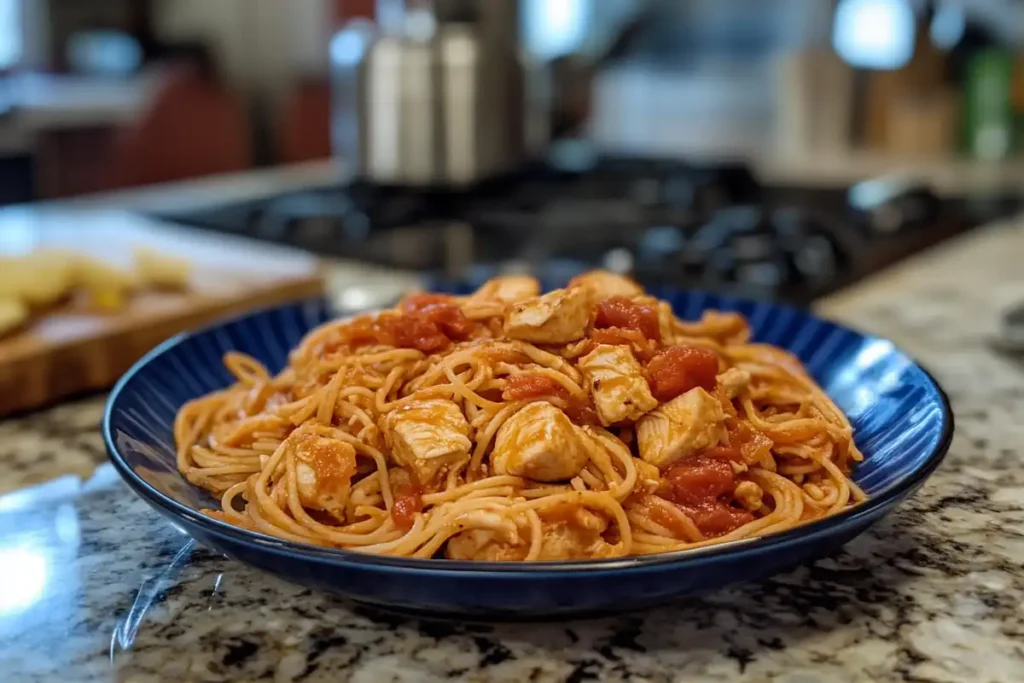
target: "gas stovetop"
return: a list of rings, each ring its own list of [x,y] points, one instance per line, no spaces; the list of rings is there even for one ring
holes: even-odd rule
[[[399,268],[431,272],[444,279],[481,281],[497,272],[526,269],[556,281],[597,266],[631,273],[643,283],[709,289],[757,298],[806,303],[922,249],[1011,210],[1007,204],[987,205],[983,212],[964,199],[941,199],[924,187],[868,184],[851,189],[765,186],[743,165],[698,166],[678,161],[603,156],[573,166],[547,162],[533,164],[510,176],[492,180],[464,191],[427,191],[354,183],[313,188],[183,213],[158,215],[163,220],[287,244],[322,254],[352,258]]]

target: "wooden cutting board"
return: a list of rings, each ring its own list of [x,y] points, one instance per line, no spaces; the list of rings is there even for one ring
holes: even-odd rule
[[[19,332],[0,339],[0,415],[37,408],[74,394],[109,388],[132,364],[157,344],[178,333],[212,323],[220,318],[319,294],[323,291],[322,268],[316,259],[306,254],[253,241],[167,226],[124,213],[100,210],[57,211],[31,210],[0,212],[0,253],[8,254],[40,248],[72,249],[120,265],[129,265],[133,248],[144,247],[188,260],[194,268],[187,292],[139,292],[123,310],[110,314],[92,314],[70,304],[44,313]]]

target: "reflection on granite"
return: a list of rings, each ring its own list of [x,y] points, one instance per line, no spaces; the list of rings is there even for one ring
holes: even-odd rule
[[[1024,367],[989,352],[984,339],[997,311],[1015,288],[1024,294],[1024,272],[1005,252],[1024,245],[1020,231],[966,243],[929,256],[919,264],[828,304],[825,313],[891,337],[921,359],[949,390],[957,417],[957,435],[947,461],[918,494],[887,519],[831,557],[767,581],[735,587],[654,611],[608,620],[540,625],[480,625],[433,623],[384,615],[282,582],[197,547],[134,497],[106,465],[85,483],[72,476],[0,499],[0,678],[5,681],[65,680],[288,681],[586,681],[854,681],[985,682],[1020,681],[1024,670],[1024,471],[1021,462],[1024,428]],[[3,484],[6,489],[65,471],[75,472],[94,455],[99,403],[89,401],[3,424],[2,460],[30,464]],[[44,448],[55,449],[54,463],[32,458]]]

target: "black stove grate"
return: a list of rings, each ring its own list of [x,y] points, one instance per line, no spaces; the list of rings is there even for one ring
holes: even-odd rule
[[[860,193],[877,199],[850,203],[846,189],[763,186],[743,165],[697,166],[671,160],[603,156],[584,164],[532,163],[516,173],[461,191],[425,190],[357,184],[317,187],[223,206],[156,216],[164,220],[286,244],[323,254],[363,260],[397,268],[436,272],[446,279],[477,279],[513,267],[530,269],[557,280],[589,267],[606,267],[629,272],[643,282],[724,291],[750,297],[806,303],[994,216],[991,210],[982,215],[965,201],[940,199],[923,187],[891,187],[886,192]],[[1000,216],[1011,210],[1003,203]]]

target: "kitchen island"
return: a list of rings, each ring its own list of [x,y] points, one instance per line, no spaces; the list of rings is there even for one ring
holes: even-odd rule
[[[89,398],[0,423],[0,543],[0,679],[9,682],[44,680],[205,681],[586,681],[929,681],[1011,682],[1024,677],[1024,422],[1024,366],[996,354],[988,345],[1002,307],[1024,297],[1024,220],[988,227],[926,253],[819,304],[822,314],[892,339],[924,363],[949,392],[957,419],[956,437],[945,463],[918,493],[883,522],[833,556],[763,582],[738,586],[648,612],[604,620],[540,625],[480,625],[425,622],[376,612],[279,581],[200,548],[135,497],[106,464],[99,432],[103,397]]]

